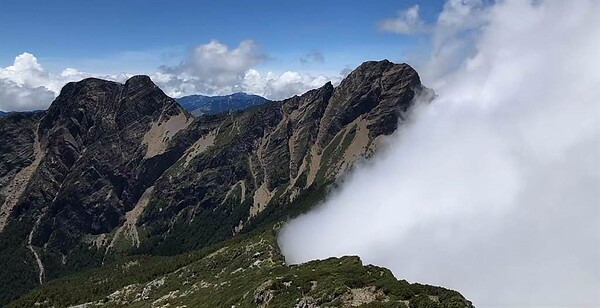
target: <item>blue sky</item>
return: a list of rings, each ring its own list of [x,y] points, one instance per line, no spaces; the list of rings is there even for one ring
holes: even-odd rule
[[[368,60],[388,59],[397,62],[410,62],[411,56],[428,52],[429,33],[420,28],[425,24],[433,24],[444,7],[444,0],[428,1],[338,1],[225,0],[221,1],[57,1],[1,0],[0,5],[0,111],[42,109],[47,107],[66,82],[79,80],[90,76],[122,81],[135,74],[147,74],[168,94],[175,97],[197,93],[213,95],[241,92],[255,93],[273,99],[281,99],[320,86],[327,81],[339,82],[345,72]],[[391,28],[381,26],[386,19],[392,23]]]
[[[121,71],[150,71],[163,64],[173,64],[179,62],[189,48],[216,39],[229,46],[237,45],[243,39],[254,39],[271,59],[262,66],[278,69],[307,69],[298,61],[302,55],[314,50],[322,52],[326,60],[319,69],[341,69],[348,65],[355,65],[363,60],[385,58],[401,60],[407,47],[416,38],[377,31],[377,22],[385,18],[393,17],[396,11],[412,6],[416,2],[402,1],[276,1],[248,1],[244,0],[206,1],[19,1],[8,0],[0,3],[0,45],[0,65],[5,66],[11,64],[15,56],[26,51],[35,54],[47,69],[61,69],[66,66],[102,73]],[[422,18],[426,20],[441,10],[441,1],[428,1],[420,4]]]

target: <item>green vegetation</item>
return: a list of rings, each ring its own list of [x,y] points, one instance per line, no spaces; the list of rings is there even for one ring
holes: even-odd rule
[[[11,224],[7,225],[3,231],[3,235],[0,239],[0,306],[4,305],[9,302],[17,296],[37,286],[38,274],[33,256],[30,251],[26,248],[26,244],[23,239],[26,239],[28,235],[25,224]]]
[[[153,305],[163,305],[195,307],[291,307],[300,303],[334,307],[340,307],[354,304],[363,307],[403,307],[407,302],[412,307],[470,307],[470,303],[456,292],[437,287],[420,285],[396,280],[388,270],[374,266],[363,266],[358,257],[331,258],[299,265],[286,265],[276,243],[276,230],[267,228],[237,237],[198,251],[170,257],[127,257],[108,266],[52,281],[31,292],[9,305],[9,307],[61,307],[85,303],[94,303],[109,307],[119,306],[146,307]]]

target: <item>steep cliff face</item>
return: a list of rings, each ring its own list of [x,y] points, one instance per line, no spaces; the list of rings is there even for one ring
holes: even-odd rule
[[[94,79],[67,84],[47,111],[36,114],[12,114],[0,120],[0,138],[8,141],[0,146],[0,257],[8,260],[0,274],[0,284],[5,301],[38,283],[87,267],[99,265],[120,255],[132,253],[173,254],[206,246],[266,224],[283,219],[309,207],[329,183],[344,174],[355,162],[372,154],[385,136],[393,132],[401,122],[415,95],[423,90],[416,72],[407,65],[382,61],[363,63],[336,88],[330,84],[280,102],[274,102],[232,113],[192,117],[145,76],[135,76],[123,84]],[[21,274],[15,281],[13,264]]]
[[[94,258],[86,257],[91,252],[83,248],[83,254],[72,252],[90,235],[108,232],[119,226],[126,212],[133,207],[149,184],[160,175],[160,169],[168,168],[169,162],[158,162],[152,157],[162,151],[170,138],[178,131],[188,126],[192,119],[174,100],[168,97],[145,76],[135,76],[123,84],[95,79],[87,79],[80,82],[67,84],[47,111],[37,114],[13,114],[2,119],[0,126],[2,140],[8,140],[1,148],[2,183],[6,183],[1,191],[0,250],[2,257],[15,262],[28,262],[38,273],[33,283],[59,276],[66,268],[75,269],[95,264]],[[7,293],[32,283],[11,279],[15,275],[7,262],[7,269],[0,272],[0,279]],[[19,286],[13,289],[11,283]]]
[[[41,219],[36,243],[58,248],[61,253],[67,253],[82,234],[97,234],[109,232],[119,225],[126,211],[130,210],[150,183],[160,175],[160,171],[169,165],[154,162],[153,158],[163,152],[169,139],[189,124],[192,118],[152,83],[148,77],[136,76],[127,81],[124,85],[92,79],[85,80],[77,84],[68,84],[40,122],[39,130],[45,155],[39,170],[45,180],[36,187],[32,187],[29,196],[50,194],[43,199],[48,207],[39,209]]]
[[[178,161],[157,181],[149,203],[138,223],[138,228],[143,229],[153,250],[163,253],[174,253],[202,246],[243,231],[267,220],[280,219],[288,214],[295,201],[301,202],[307,195],[338,178],[359,159],[369,156],[377,147],[382,137],[393,132],[409,107],[415,94],[422,89],[417,73],[407,65],[382,62],[365,62],[335,88],[329,83],[320,88],[289,99],[236,113],[201,117],[178,137],[178,141],[167,152],[182,151],[181,144],[190,145]]]
[[[0,231],[3,230],[12,209],[25,189],[34,170],[37,152],[39,152],[39,146],[36,146],[37,139],[37,125],[41,115],[30,113],[15,113],[0,120],[0,156],[0,203],[2,206],[0,209]]]

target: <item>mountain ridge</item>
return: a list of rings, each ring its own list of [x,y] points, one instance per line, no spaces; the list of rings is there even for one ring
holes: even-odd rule
[[[174,255],[204,248],[282,220],[306,210],[326,194],[327,187],[359,161],[372,155],[388,135],[394,132],[413,103],[413,98],[424,90],[416,71],[406,64],[395,64],[385,60],[364,62],[335,88],[330,82],[321,87],[279,102],[270,102],[239,111],[194,117],[157,87],[148,76],[134,76],[123,84],[92,78],[67,84],[47,111],[33,115],[13,115],[0,119],[0,132],[14,144],[0,149],[0,201],[3,223],[0,227],[0,257],[7,260],[0,274],[2,301],[7,301],[41,283],[92,267],[99,267],[131,254]]]
[[[212,96],[201,95],[199,94],[181,97],[176,99],[179,104],[185,109],[194,115],[197,116],[204,114],[213,114],[232,111],[242,110],[251,107],[261,105],[270,101],[263,97],[257,95],[249,94],[242,92],[237,92],[228,95]]]

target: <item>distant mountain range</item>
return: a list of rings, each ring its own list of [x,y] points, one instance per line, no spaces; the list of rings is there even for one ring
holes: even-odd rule
[[[0,117],[2,117],[6,115],[8,113],[0,111]]]
[[[265,98],[257,95],[252,95],[244,93],[235,93],[230,95],[220,96],[215,96],[193,95],[182,97],[175,100],[181,105],[181,106],[192,114],[196,116],[204,114],[216,114],[224,112],[242,110],[254,106],[261,105],[270,101]]]

